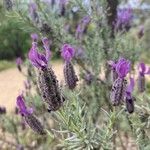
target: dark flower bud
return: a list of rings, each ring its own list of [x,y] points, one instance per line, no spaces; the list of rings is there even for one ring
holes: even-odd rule
[[[126,108],[129,113],[133,113],[134,111],[134,104],[135,98],[133,97],[129,97],[131,98],[126,97]]]
[[[58,110],[62,105],[64,100],[65,100],[63,96],[61,95],[60,90],[58,84],[58,82],[54,73],[52,69],[50,67],[48,68],[44,68],[40,70],[39,74],[38,83],[40,91],[41,94],[44,101],[45,102],[49,105],[49,110],[54,111]]]
[[[111,101],[114,106],[115,106],[119,105],[123,100],[124,102],[125,90],[126,92],[127,81],[123,78],[120,78],[116,79],[116,80],[113,84],[110,96]]]
[[[64,67],[64,73],[65,81],[69,89],[74,89],[76,87],[76,83],[78,80],[78,79],[75,73],[72,63],[70,61],[66,61]]]
[[[31,129],[37,133],[42,135],[47,133],[44,131],[44,128],[38,119],[32,114],[24,116],[24,118],[27,124],[29,125]]]

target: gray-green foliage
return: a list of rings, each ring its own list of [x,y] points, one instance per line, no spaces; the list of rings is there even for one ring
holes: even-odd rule
[[[66,17],[62,16],[52,9],[46,9],[51,6],[47,6],[44,2],[36,1],[38,8],[38,14],[41,20],[47,23],[51,28],[51,32],[44,34],[40,31],[40,24],[37,24],[31,20],[26,6],[20,12],[21,2],[17,0],[18,4],[12,17],[18,18],[19,23],[26,23],[25,27],[21,27],[25,30],[36,32],[41,36],[48,36],[52,41],[54,50],[59,51],[63,43],[68,43],[76,47],[82,47],[86,56],[84,59],[77,59],[73,61],[79,66],[80,74],[80,79],[82,79],[84,73],[91,72],[93,75],[93,82],[89,85],[81,81],[78,86],[74,91],[70,91],[63,86],[61,87],[66,100],[60,110],[49,114],[45,111],[47,108],[40,106],[43,104],[35,102],[41,100],[38,90],[35,96],[29,94],[27,98],[29,103],[35,103],[37,114],[39,118],[43,118],[43,122],[47,128],[48,135],[45,141],[41,141],[38,148],[42,145],[47,149],[46,146],[52,149],[77,150],[88,150],[92,149],[96,150],[103,149],[115,149],[119,147],[126,149],[125,141],[123,140],[124,134],[128,136],[129,143],[134,140],[134,146],[141,149],[149,147],[149,126],[150,118],[149,98],[145,92],[142,96],[137,93],[134,94],[137,99],[135,102],[135,113],[129,115],[125,110],[125,106],[113,107],[110,102],[109,96],[112,83],[109,80],[110,71],[107,65],[107,60],[116,60],[120,57],[124,57],[132,62],[132,64],[136,63],[139,54],[141,54],[141,48],[135,39],[131,36],[130,32],[120,33],[116,33],[114,39],[110,35],[110,28],[107,24],[106,9],[107,3],[104,1],[94,0],[90,1],[90,6],[83,5],[81,0],[70,0],[66,10]],[[91,18],[91,22],[88,27],[86,32],[83,36],[83,40],[79,40],[74,37],[76,29],[71,26],[70,33],[64,30],[64,26],[67,22],[71,25],[73,21],[76,25],[79,21],[73,20],[74,16],[72,15],[76,15],[80,18],[88,14]],[[71,8],[78,7],[78,11],[77,14],[71,14]],[[49,121],[54,122],[49,126]],[[135,73],[133,69],[132,74]],[[141,119],[141,112],[143,117]]]

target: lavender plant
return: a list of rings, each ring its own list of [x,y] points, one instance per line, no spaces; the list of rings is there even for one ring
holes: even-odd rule
[[[79,0],[57,1],[53,1],[49,2],[36,0],[28,4],[16,0],[14,7],[13,17],[17,17],[19,21],[26,23],[26,29],[31,33],[35,32],[38,34],[32,34],[31,39],[32,43],[27,58],[30,62],[28,69],[27,76],[33,85],[36,92],[34,95],[30,90],[24,96],[27,103],[32,104],[35,108],[36,118],[25,104],[22,96],[17,97],[17,105],[25,121],[32,130],[41,135],[40,140],[34,148],[39,149],[41,148],[46,149],[86,150],[115,149],[119,148],[124,149],[148,149],[150,146],[149,142],[150,136],[150,118],[149,97],[145,87],[145,74],[149,74],[149,68],[146,70],[144,63],[140,63],[140,69],[138,79],[139,84],[142,94],[134,90],[136,83],[136,78],[137,71],[134,69],[138,62],[138,54],[141,54],[141,48],[131,36],[127,28],[132,28],[131,22],[133,12],[127,9],[117,13],[117,9],[119,2],[116,0],[111,0],[104,1],[92,0],[86,3]],[[55,52],[61,54],[65,62],[64,71],[64,75],[66,86],[58,81],[52,66],[52,57]],[[134,140],[134,145],[129,147],[130,142]],[[66,32],[66,24],[71,27]],[[74,65],[79,67],[78,72],[74,67]],[[42,36],[42,42],[37,38]],[[27,127],[26,132],[32,132]],[[33,138],[37,141],[40,139],[35,137]],[[113,78],[110,76],[113,72]],[[40,52],[40,49],[45,52]],[[77,19],[82,21],[75,21]],[[40,120],[42,120],[42,126]],[[32,139],[32,136],[28,137]]]

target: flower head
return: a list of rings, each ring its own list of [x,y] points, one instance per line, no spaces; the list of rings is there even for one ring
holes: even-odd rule
[[[75,53],[75,49],[70,45],[68,44],[64,44],[61,50],[61,55],[64,59],[65,61],[69,61],[73,58]]]
[[[130,61],[127,60],[123,58],[120,58],[117,63],[116,66],[116,71],[118,75],[120,78],[124,78],[130,70]]]
[[[71,62],[70,61],[66,61],[64,67],[64,71],[63,69],[66,84],[67,85],[69,89],[74,89],[75,88],[77,84],[78,78],[76,74],[73,66]]]
[[[33,109],[31,108],[27,108],[25,104],[24,99],[22,95],[19,95],[17,98],[17,102],[16,103],[20,113],[24,116],[25,116],[29,115],[33,113]]]
[[[31,61],[32,65],[36,66],[35,67],[43,69],[44,68],[48,66],[48,62],[50,57],[50,49],[49,48],[45,46],[45,50],[46,50],[45,54],[39,53],[38,50],[37,44],[38,43],[34,42],[33,41],[32,46],[29,52],[28,56],[30,61]]]
[[[132,96],[132,91],[133,93],[135,82],[134,84],[134,79],[132,78],[130,78],[130,83],[127,87],[126,92],[126,99],[125,100],[126,104],[126,108],[129,113],[133,113],[134,111],[134,105],[135,97]]]
[[[124,8],[122,9],[118,9],[117,15],[117,19],[116,28],[118,29],[122,29],[120,30],[125,29],[129,29],[131,24],[131,21],[133,17],[133,13],[131,8]]]
[[[146,65],[142,62],[141,62],[138,67],[139,69],[139,73],[142,77],[143,76],[146,74],[150,74],[150,67],[146,67]]]
[[[44,128],[43,126],[36,116],[33,115],[33,109],[31,108],[27,108],[25,104],[24,99],[22,95],[19,95],[17,98],[17,106],[19,110],[19,111],[23,117],[23,118],[30,128],[37,133],[42,135],[45,134]]]

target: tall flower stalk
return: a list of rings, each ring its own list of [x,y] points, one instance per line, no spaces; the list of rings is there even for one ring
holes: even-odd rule
[[[69,89],[74,89],[76,86],[76,82],[77,84],[78,79],[75,73],[74,68],[71,62],[72,58],[74,57],[75,51],[73,47],[72,47],[68,44],[64,44],[61,51],[61,54],[65,61],[64,70],[63,69],[64,73],[65,81]]]
[[[130,70],[130,62],[127,60],[123,58],[120,58],[117,63],[115,68],[118,75],[118,77],[114,82],[112,86],[112,88],[111,92],[110,97],[112,104],[116,106],[117,105],[121,104],[124,100],[125,94],[127,84],[127,80],[126,82],[125,78],[127,74]]]
[[[37,133],[42,135],[45,134],[44,128],[40,122],[33,114],[33,109],[31,108],[27,108],[25,104],[24,99],[22,95],[19,95],[17,98],[17,106],[19,110],[20,114],[21,114],[25,121],[33,131],[37,132]]]
[[[126,96],[125,100],[126,104],[126,108],[129,113],[133,113],[134,111],[134,105],[135,97],[132,96],[132,91],[133,93],[135,82],[134,84],[134,79],[132,78],[130,78],[130,83],[127,87],[126,94],[125,98]]]
[[[38,69],[38,83],[41,95],[44,102],[48,104],[48,110],[51,111],[55,111],[59,109],[62,105],[64,100],[65,100],[61,93],[60,89],[59,88],[58,81],[54,72],[50,66],[49,66],[48,62],[50,58],[51,55],[49,41],[47,38],[43,38],[42,40],[43,44],[43,47],[45,51],[43,54],[38,52],[38,49],[37,42],[32,42],[32,46],[29,52],[29,59],[32,64]]]

